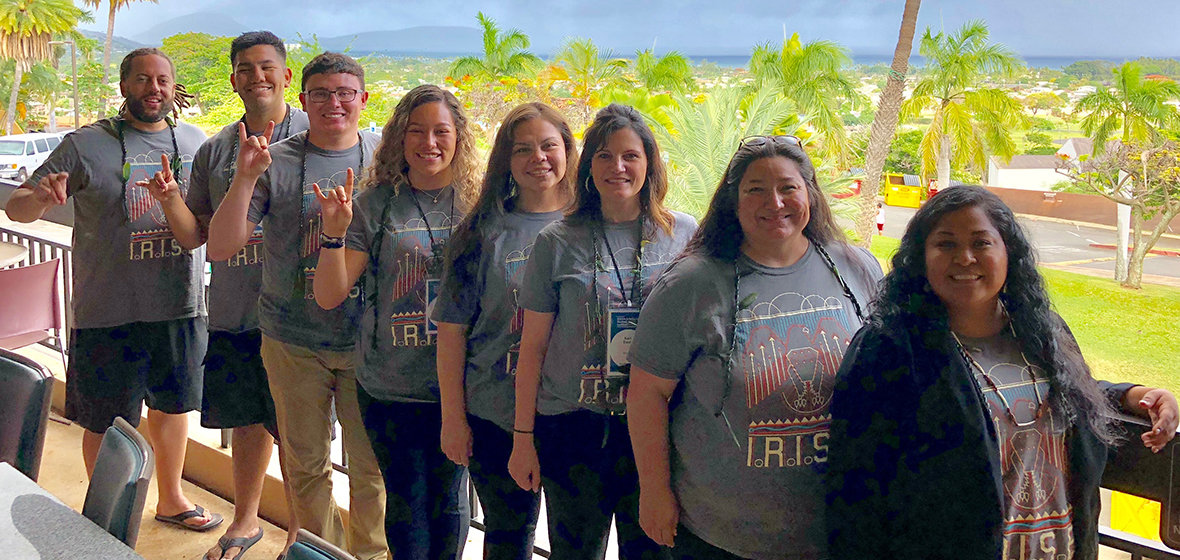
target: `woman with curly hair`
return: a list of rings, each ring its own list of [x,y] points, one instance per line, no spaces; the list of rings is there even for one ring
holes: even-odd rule
[[[525,310],[515,391],[514,441],[508,469],[519,487],[539,492],[543,475],[551,547],[555,559],[603,559],[612,518],[616,523],[620,557],[626,560],[655,557],[660,547],[644,535],[638,524],[638,483],[624,418],[629,366],[625,352],[640,309],[656,277],[683,248],[697,225],[691,217],[665,209],[663,202],[667,187],[661,154],[650,129],[635,109],[613,104],[599,111],[586,133],[577,169],[575,204],[564,220],[551,224],[539,233],[526,268],[519,305]]]
[[[948,188],[929,200],[910,221],[866,327],[857,334],[846,355],[833,397],[828,482],[828,523],[833,559],[954,558],[997,560],[1002,558],[1095,559],[1098,549],[1099,486],[1108,446],[1115,439],[1107,415],[1116,408],[1150,418],[1153,428],[1140,438],[1156,452],[1176,434],[1177,400],[1165,390],[1095,381],[1070,330],[1052,308],[1030,243],[1012,213],[997,196],[978,186]]]
[[[384,478],[387,496],[385,527],[389,548],[395,558],[428,559],[459,558],[466,535],[470,514],[464,486],[465,469],[449,461],[440,448],[441,408],[435,357],[437,326],[428,318],[440,285],[444,249],[452,231],[474,199],[476,164],[472,133],[461,105],[454,95],[432,84],[413,88],[398,104],[384,130],[362,191],[352,200],[352,175],[344,186],[317,194],[322,207],[324,240],[314,280],[314,299],[327,310],[339,305],[354,290],[363,289],[365,301],[359,336],[358,399],[365,427]]]
[[[563,117],[548,105],[535,102],[519,105],[504,118],[493,144],[479,199],[455,231],[448,246],[447,271],[433,316],[438,325],[437,361],[442,405],[442,450],[454,463],[469,467],[484,513],[484,558],[490,560],[531,559],[540,504],[539,494],[518,487],[508,473],[507,462],[511,451],[515,373],[523,314],[517,303],[525,265],[539,230],[561,217],[573,198],[577,151],[571,130]]]
[[[632,382],[628,405],[629,425],[640,477],[640,523],[648,535],[679,559],[825,559],[822,476],[829,422],[828,411],[836,370],[881,276],[880,265],[868,251],[849,246],[817,182],[814,167],[795,136],[758,136],[745,139],[735,152],[698,231],[682,257],[659,279],[642,313],[631,352]]]

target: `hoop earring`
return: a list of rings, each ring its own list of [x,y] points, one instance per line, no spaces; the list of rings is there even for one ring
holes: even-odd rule
[[[592,184],[592,178],[589,176],[587,176],[584,182],[584,187],[587,192],[589,192],[593,190]]]
[[[506,199],[510,199],[518,195],[518,184],[513,176],[509,172],[507,182],[508,191]]]

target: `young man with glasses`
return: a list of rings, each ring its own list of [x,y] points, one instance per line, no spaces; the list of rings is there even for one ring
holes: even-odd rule
[[[275,439],[278,435],[274,406],[261,357],[257,307],[262,275],[262,230],[257,228],[241,251],[224,262],[214,262],[209,292],[209,348],[206,355],[201,423],[205,428],[233,430],[234,519],[216,545],[205,555],[208,560],[237,557],[262,538],[258,516],[259,502]],[[245,115],[207,140],[197,152],[193,163],[192,186],[185,197],[171,184],[152,182],[153,195],[161,202],[171,228],[181,246],[191,249],[201,246],[208,236],[208,222],[227,192],[236,171],[236,159],[244,137],[268,134],[269,142],[277,142],[309,128],[307,114],[288,105],[283,97],[293,75],[286,65],[286,49],[281,39],[268,31],[252,31],[233,39],[229,56],[233,70],[228,79],[245,106]],[[293,542],[298,529],[292,514],[287,543]]]
[[[312,289],[319,249],[340,241],[323,235],[319,208],[313,187],[335,188],[363,171],[379,139],[375,134],[358,131],[358,119],[367,99],[361,66],[345,55],[327,52],[316,56],[302,71],[300,99],[309,120],[309,129],[271,146],[266,135],[240,139],[236,173],[227,194],[211,219],[208,250],[214,260],[231,259],[244,248],[258,225],[263,224],[263,270],[259,308],[261,355],[269,378],[285,459],[284,469],[299,524],[365,560],[385,557],[383,482],[362,424],[357,403],[353,352],[360,313],[359,286],[340,307],[325,311],[315,303]],[[343,429],[344,447],[349,459],[350,521],[347,537],[332,492],[330,460],[330,411],[333,401]]]
[[[148,407],[147,433],[155,454],[159,497],[156,519],[201,532],[218,526],[223,518],[194,504],[182,493],[181,482],[188,432],[187,414],[201,405],[202,381],[201,359],[206,349],[207,323],[202,290],[203,250],[186,250],[172,234],[162,209],[146,188],[153,177],[164,177],[186,192],[194,154],[206,136],[195,126],[174,121],[170,114],[185,101],[177,96],[173,63],[162,51],[150,47],[132,50],[120,64],[120,90],[126,102],[116,117],[104,119],[69,134],[41,167],[9,199],[6,210],[11,220],[30,223],[42,217],[47,210],[74,197],[72,329],[67,372],[66,416],[84,428],[82,447],[87,473],[92,473],[104,433],[117,415],[138,426],[145,399]]]

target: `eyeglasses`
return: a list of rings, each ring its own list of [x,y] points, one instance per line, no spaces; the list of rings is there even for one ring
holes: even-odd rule
[[[350,88],[338,88],[335,90],[331,90],[324,88],[319,88],[304,92],[308,100],[315,103],[323,103],[328,101],[333,94],[342,103],[352,102],[357,96],[360,91]]]
[[[747,147],[756,148],[769,143],[803,147],[801,139],[793,135],[755,135],[742,138],[739,143],[739,147]]]

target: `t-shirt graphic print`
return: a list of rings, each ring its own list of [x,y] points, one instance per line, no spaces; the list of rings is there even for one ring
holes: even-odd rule
[[[806,467],[825,462],[830,421],[829,409],[836,374],[854,330],[847,319],[847,299],[786,292],[768,299],[749,293],[757,302],[738,312],[735,332],[739,359],[744,372],[748,418],[746,466],[756,468],[783,468]]]

